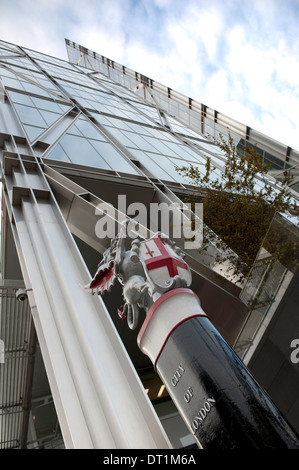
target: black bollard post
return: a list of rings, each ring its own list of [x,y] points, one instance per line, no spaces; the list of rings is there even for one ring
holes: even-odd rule
[[[142,352],[149,356],[175,404],[199,446],[206,449],[299,449],[299,440],[295,433],[265,392],[256,382],[240,359],[211,323],[201,308],[199,300],[192,290],[184,288],[178,288],[163,294],[151,307],[138,336],[138,344]]]

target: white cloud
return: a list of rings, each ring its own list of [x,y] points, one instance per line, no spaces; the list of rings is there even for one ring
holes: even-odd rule
[[[299,71],[299,62],[286,47],[286,45],[273,34],[273,43],[268,42],[265,48],[262,33],[256,41],[251,41],[244,27],[238,26],[231,30],[227,40],[228,48],[226,59],[227,70],[231,72],[232,83],[240,102],[258,112],[247,124],[253,128],[253,124],[264,133],[277,139],[288,145],[298,147],[299,142],[295,129],[296,117],[299,104],[299,90],[296,77]]]
[[[209,99],[210,106],[217,110],[218,109],[224,109],[226,106],[227,100],[229,93],[229,80],[227,72],[224,70],[219,70],[210,77],[206,84],[205,88],[205,92]]]
[[[297,121],[297,112],[299,104],[299,39],[297,31],[299,10],[297,0],[282,2],[275,0],[253,0],[241,2],[236,0],[202,2],[197,0],[137,0],[53,0],[49,2],[45,0],[13,0],[3,3],[0,20],[1,39],[62,58],[67,58],[64,42],[65,37],[150,77],[239,121],[276,138],[286,144],[299,148],[299,137]]]
[[[200,40],[203,44],[208,60],[212,61],[216,59],[219,46],[223,33],[224,25],[223,20],[223,16],[220,10],[212,5],[209,9],[199,9],[193,4],[189,11],[187,10],[188,19],[185,22],[185,26],[191,41],[194,41],[197,47],[198,47]]]
[[[104,31],[100,30],[94,26],[91,26],[88,31],[84,32],[84,37],[80,34],[74,37],[70,38],[76,42],[83,45],[88,48],[97,52],[106,57],[111,58],[117,62],[121,62],[124,57],[126,44],[125,46],[124,36],[122,34],[118,34],[111,37]]]

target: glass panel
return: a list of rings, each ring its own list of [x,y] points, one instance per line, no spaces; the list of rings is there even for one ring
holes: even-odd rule
[[[32,141],[36,139],[44,130],[43,128],[31,126],[29,125],[24,125],[25,128],[30,140]]]
[[[82,97],[75,94],[73,94],[73,96],[79,104],[81,106],[84,108],[93,110],[97,110],[97,108],[96,103],[90,100],[83,98]]]
[[[172,161],[175,168],[175,172],[173,173],[175,180],[184,184],[193,185],[194,185],[194,180],[186,176],[180,174],[176,169],[179,169],[183,167],[189,167],[190,165],[188,161],[178,160],[168,158]],[[192,163],[192,167],[197,168],[199,172],[203,175],[204,173],[204,166],[200,164],[196,163]]]
[[[170,139],[170,134],[163,130],[162,129],[160,130],[156,128],[147,128],[146,131],[147,135],[154,137],[157,139],[161,140],[165,140],[169,141]]]
[[[129,123],[116,118],[110,117],[105,116],[105,118],[109,123],[109,125],[115,127],[119,129],[128,130],[135,130],[131,127],[133,123]]]
[[[51,125],[60,118],[61,115],[56,113],[50,112],[44,110],[40,110],[41,115],[42,113],[43,118],[49,126]]]
[[[290,186],[292,190],[298,192],[299,194],[299,182],[296,182],[296,183]]]
[[[61,113],[61,111],[65,112],[68,109],[70,109],[70,106],[61,104],[54,101],[46,100],[41,98],[33,97],[31,98],[36,107],[40,109],[44,109],[48,111],[56,112]]]
[[[167,173],[156,163],[150,157],[148,154],[139,150],[132,150],[133,155],[134,155],[141,164],[143,164],[146,169],[150,172],[153,177],[164,180],[174,181],[174,179]]]
[[[79,118],[76,123],[75,126],[81,133],[84,137],[96,139],[104,141],[108,141],[107,140],[102,134],[99,129],[98,129],[84,118]]]
[[[25,48],[23,49],[28,52],[30,56],[37,59],[42,61],[41,65],[48,61],[52,64],[54,63],[58,65],[59,66],[70,69],[74,70],[74,66],[71,64],[62,59],[55,58],[51,56],[44,54]]]
[[[152,144],[155,149],[156,147],[157,152],[161,152],[164,155],[168,155],[176,157],[180,156],[179,155],[179,146],[178,148],[178,152],[175,152],[169,148],[169,147],[165,141],[164,142],[160,140],[156,139],[152,137],[145,137],[144,139]]]
[[[8,91],[8,94],[13,102],[30,106],[33,106],[34,104],[31,98],[27,95],[23,93],[14,92],[12,91]]]
[[[101,168],[110,169],[108,165],[100,156],[94,148],[90,145],[89,141],[81,137],[73,135],[67,135],[63,137],[60,143],[62,147],[65,151],[72,162],[83,165],[92,166]]]
[[[138,109],[140,109],[141,112],[145,114],[151,118],[156,119],[154,120],[159,120],[159,117],[158,110],[155,108],[138,103],[132,101],[132,105]]]
[[[171,175],[172,179],[177,182],[182,181],[187,184],[187,179],[184,177],[180,176],[178,172],[177,173],[176,168],[179,168],[180,164],[181,162],[181,164],[186,166],[186,162],[183,162],[179,160],[173,160],[170,158],[162,156],[158,156],[158,164],[170,175]],[[153,159],[157,157],[153,155]]]
[[[62,161],[69,162],[70,164],[70,160],[63,149],[62,148],[60,144],[57,144],[53,150],[48,154],[46,158]]]
[[[14,45],[7,42],[1,40],[0,43],[2,48],[11,52],[12,50],[17,52],[19,53],[20,51],[18,47]]]
[[[101,124],[105,126],[111,126],[111,124],[107,118],[99,112],[100,113],[95,112],[91,112],[91,113],[96,121],[97,120]]]
[[[269,153],[267,152],[264,153],[264,158],[265,164],[267,164],[271,163],[271,169],[283,169],[284,167],[284,161],[275,157]]]
[[[249,309],[249,315],[236,345],[240,358],[244,357],[258,331],[263,325],[271,307],[274,303],[278,304],[282,297],[289,283],[291,278],[298,268],[299,264],[299,229],[285,220],[277,213],[273,219],[265,239],[245,285],[241,293],[240,297]]]
[[[44,90],[40,87],[24,81],[23,80],[22,84],[25,90],[28,92],[39,95],[45,96],[51,98],[52,95]]]
[[[80,137],[82,137],[82,133],[80,131],[76,126],[77,125],[73,124],[72,125],[69,129],[68,127],[67,134],[70,135],[76,135]]]
[[[204,151],[210,152],[214,154],[216,153],[216,154],[218,153],[223,155],[222,151],[217,146],[212,144],[213,143],[197,141],[191,141],[196,144],[197,147]]]
[[[129,114],[124,111],[124,110],[120,108],[116,108],[115,105],[111,105],[105,104],[106,113],[107,112],[110,114],[115,115],[122,118],[130,119],[130,118]],[[103,111],[103,106],[102,104],[99,108],[99,109]]]
[[[108,163],[113,170],[131,174],[139,174],[137,170],[113,147],[112,144],[93,140],[92,144]]]
[[[169,150],[171,154],[171,155],[178,156],[179,156],[182,151],[182,147],[181,147],[176,143],[170,142],[166,142],[167,147],[171,150]]]
[[[59,93],[61,94],[62,92],[58,89],[57,88],[50,80],[42,78],[37,79],[39,80],[36,79],[36,81],[46,88],[54,90],[54,92]]]
[[[135,148],[139,148],[143,150],[149,150],[147,151],[157,152],[157,149],[150,144],[150,143],[146,141],[142,135],[130,133],[126,133],[126,137],[127,135],[133,143],[132,144]]]
[[[15,105],[15,106],[19,116],[23,123],[31,125],[34,125],[42,127],[46,127],[45,121],[44,120],[39,112],[36,108],[31,107],[18,104]]]
[[[211,160],[223,165],[223,161],[219,160],[210,153],[204,153],[200,150],[197,152],[194,151],[189,147],[181,145],[181,155],[185,158],[189,159],[190,161],[197,162],[195,161],[205,164],[208,156],[211,157]]]
[[[133,141],[128,138],[123,132],[118,129],[110,127],[109,126],[108,130],[121,144],[127,147],[132,147],[134,146]],[[129,134],[128,132],[127,134]]]
[[[151,127],[153,124],[151,120],[150,122],[147,118],[143,117],[141,120],[142,124],[134,123],[129,123],[130,128],[135,132],[144,134],[145,135],[151,135],[150,133],[150,129],[146,126],[142,125],[145,124],[149,124]]]
[[[25,58],[19,58],[21,57],[14,58],[8,57],[5,62],[12,66],[15,65],[21,66],[26,68],[27,69],[37,70],[34,64],[32,62]]]
[[[5,76],[3,74],[2,78],[3,84],[7,87],[9,87],[17,89],[22,88],[22,87],[19,80],[14,78],[9,78],[11,77]]]

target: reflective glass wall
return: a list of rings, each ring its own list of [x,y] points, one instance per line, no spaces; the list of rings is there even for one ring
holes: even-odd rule
[[[215,164],[221,164],[221,156],[219,150],[208,140],[201,135],[189,129],[171,117],[163,119],[158,108],[146,102],[133,92],[103,75],[33,51],[1,42],[0,46],[1,50],[0,71],[7,98],[17,118],[19,126],[15,125],[15,133],[27,138],[31,144],[33,152],[38,153],[40,157],[99,168],[112,172],[147,176],[169,181],[188,183],[187,179],[179,175],[176,169],[190,163],[204,169],[207,154],[215,159]]]
[[[248,317],[234,345],[235,349],[243,360],[249,361],[272,318],[290,283],[299,266],[299,227],[293,224],[280,214],[276,214],[273,219],[253,267],[241,294],[241,298],[248,307]]]
[[[154,103],[170,116],[174,117],[189,128],[206,136],[212,136],[218,138],[220,133],[227,137],[229,131],[235,140],[236,144],[241,140],[253,145],[257,145],[266,163],[272,163],[271,174],[281,181],[285,169],[292,169],[292,178],[290,186],[294,192],[298,192],[299,176],[299,151],[276,141],[242,123],[238,122],[203,104],[147,77],[129,68],[71,41],[66,38],[66,44],[70,62],[92,69],[135,91],[141,97],[149,103]]]

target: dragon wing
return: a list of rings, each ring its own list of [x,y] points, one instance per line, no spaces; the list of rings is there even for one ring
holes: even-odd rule
[[[116,278],[115,269],[114,270],[115,265],[114,261],[110,261],[110,262],[100,265],[98,269],[90,283],[83,288],[89,290],[92,294],[96,293],[101,295],[105,292],[110,290],[111,286],[113,285]]]

